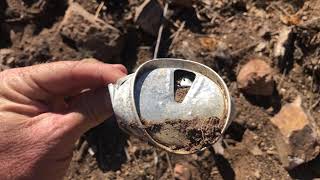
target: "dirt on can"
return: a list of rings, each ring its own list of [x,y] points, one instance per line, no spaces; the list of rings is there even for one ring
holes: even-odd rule
[[[167,130],[167,129],[171,128],[180,133],[185,137],[187,143],[185,143],[180,145],[164,144],[174,150],[182,150],[194,152],[200,149],[211,146],[213,144],[221,137],[221,133],[223,126],[224,122],[221,122],[220,118],[214,117],[210,117],[208,118],[197,118],[190,120],[168,120],[161,124],[157,124],[147,125],[145,128],[153,138],[157,141],[161,141],[158,137],[157,134]],[[158,143],[164,143],[160,142]]]

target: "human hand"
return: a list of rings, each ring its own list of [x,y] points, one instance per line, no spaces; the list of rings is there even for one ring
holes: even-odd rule
[[[86,131],[102,122],[112,114],[112,108],[106,85],[114,82],[121,77],[126,75],[127,71],[125,67],[121,65],[113,65],[100,63],[97,61],[88,60],[86,61],[69,61],[52,63],[7,70],[0,73],[0,179],[62,179],[67,169],[72,156],[73,146],[76,140]]]

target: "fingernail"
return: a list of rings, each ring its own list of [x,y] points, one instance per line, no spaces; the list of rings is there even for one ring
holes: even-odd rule
[[[114,64],[111,66],[118,69],[125,74],[128,74],[128,72],[125,66],[121,64]]]

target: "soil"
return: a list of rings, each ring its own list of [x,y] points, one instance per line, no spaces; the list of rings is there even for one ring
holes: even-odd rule
[[[185,98],[185,97],[190,89],[190,87],[178,87],[175,92],[175,101],[179,103],[182,103]]]
[[[235,0],[193,1],[193,6],[170,5],[166,25],[160,46],[159,57],[170,57],[190,59],[205,64],[222,76],[228,86],[236,107],[235,118],[220,142],[220,150],[210,146],[207,150],[188,156],[168,153],[136,138],[125,134],[118,127],[115,119],[111,118],[104,123],[86,133],[77,143],[74,150],[74,156],[65,179],[172,179],[174,165],[186,163],[194,168],[188,168],[201,179],[311,179],[320,178],[320,156],[289,171],[284,169],[280,161],[276,143],[276,129],[269,120],[281,109],[282,105],[292,102],[300,94],[302,98],[302,104],[320,128],[320,26],[320,0],[285,1]],[[0,70],[62,60],[77,60],[90,57],[98,58],[105,63],[122,63],[132,72],[142,63],[152,58],[156,37],[143,31],[134,21],[135,10],[144,0],[58,0],[54,1],[46,0],[5,0],[0,2]],[[122,44],[111,58],[97,46],[81,46],[71,39],[63,36],[59,33],[59,28],[70,2],[77,2],[86,10],[94,16],[101,2],[105,3],[98,16],[101,20],[119,30]],[[241,67],[254,57],[262,59],[273,68],[276,85],[272,96],[264,97],[244,94],[237,88],[236,77]],[[282,59],[275,55],[278,45],[279,37],[286,28],[290,28],[290,35],[283,45],[285,49]],[[100,38],[89,38],[95,40]]]
[[[192,83],[193,82],[195,78],[195,74],[191,72],[182,70],[176,70],[174,73],[174,81],[175,101],[179,103],[182,103],[191,87]],[[186,84],[183,84],[184,83]]]
[[[154,137],[156,141],[168,147],[173,150],[183,150],[191,152],[195,152],[210,146],[216,142],[221,136],[222,129],[223,125],[223,121],[216,117],[211,117],[207,118],[197,118],[190,120],[173,120],[167,121],[162,124],[158,124],[148,125],[146,129],[152,137]],[[160,139],[155,136],[153,136],[164,130],[168,126],[178,132],[184,135],[182,138],[188,140],[188,144],[179,146],[166,143],[163,139]]]

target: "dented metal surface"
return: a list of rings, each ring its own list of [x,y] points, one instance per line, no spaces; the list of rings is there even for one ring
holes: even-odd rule
[[[152,142],[158,146],[172,152],[180,154],[187,154],[202,150],[206,147],[206,144],[194,144],[192,135],[197,136],[197,134],[191,134],[182,128],[193,128],[188,126],[196,126],[213,117],[220,120],[221,129],[216,139],[212,139],[209,144],[215,143],[226,130],[231,121],[230,117],[231,111],[231,99],[227,87],[218,74],[206,66],[192,61],[176,59],[159,59],[149,61],[139,67],[137,71],[120,80],[115,84],[110,84],[109,89],[115,114],[120,127],[131,134]],[[184,86],[192,85],[181,103],[175,101],[175,72],[179,71],[191,73],[196,77],[191,81],[185,78],[182,82]],[[186,126],[177,126],[177,124],[188,122]],[[189,149],[184,147],[190,146]],[[211,131],[209,130],[204,128],[204,130]]]

